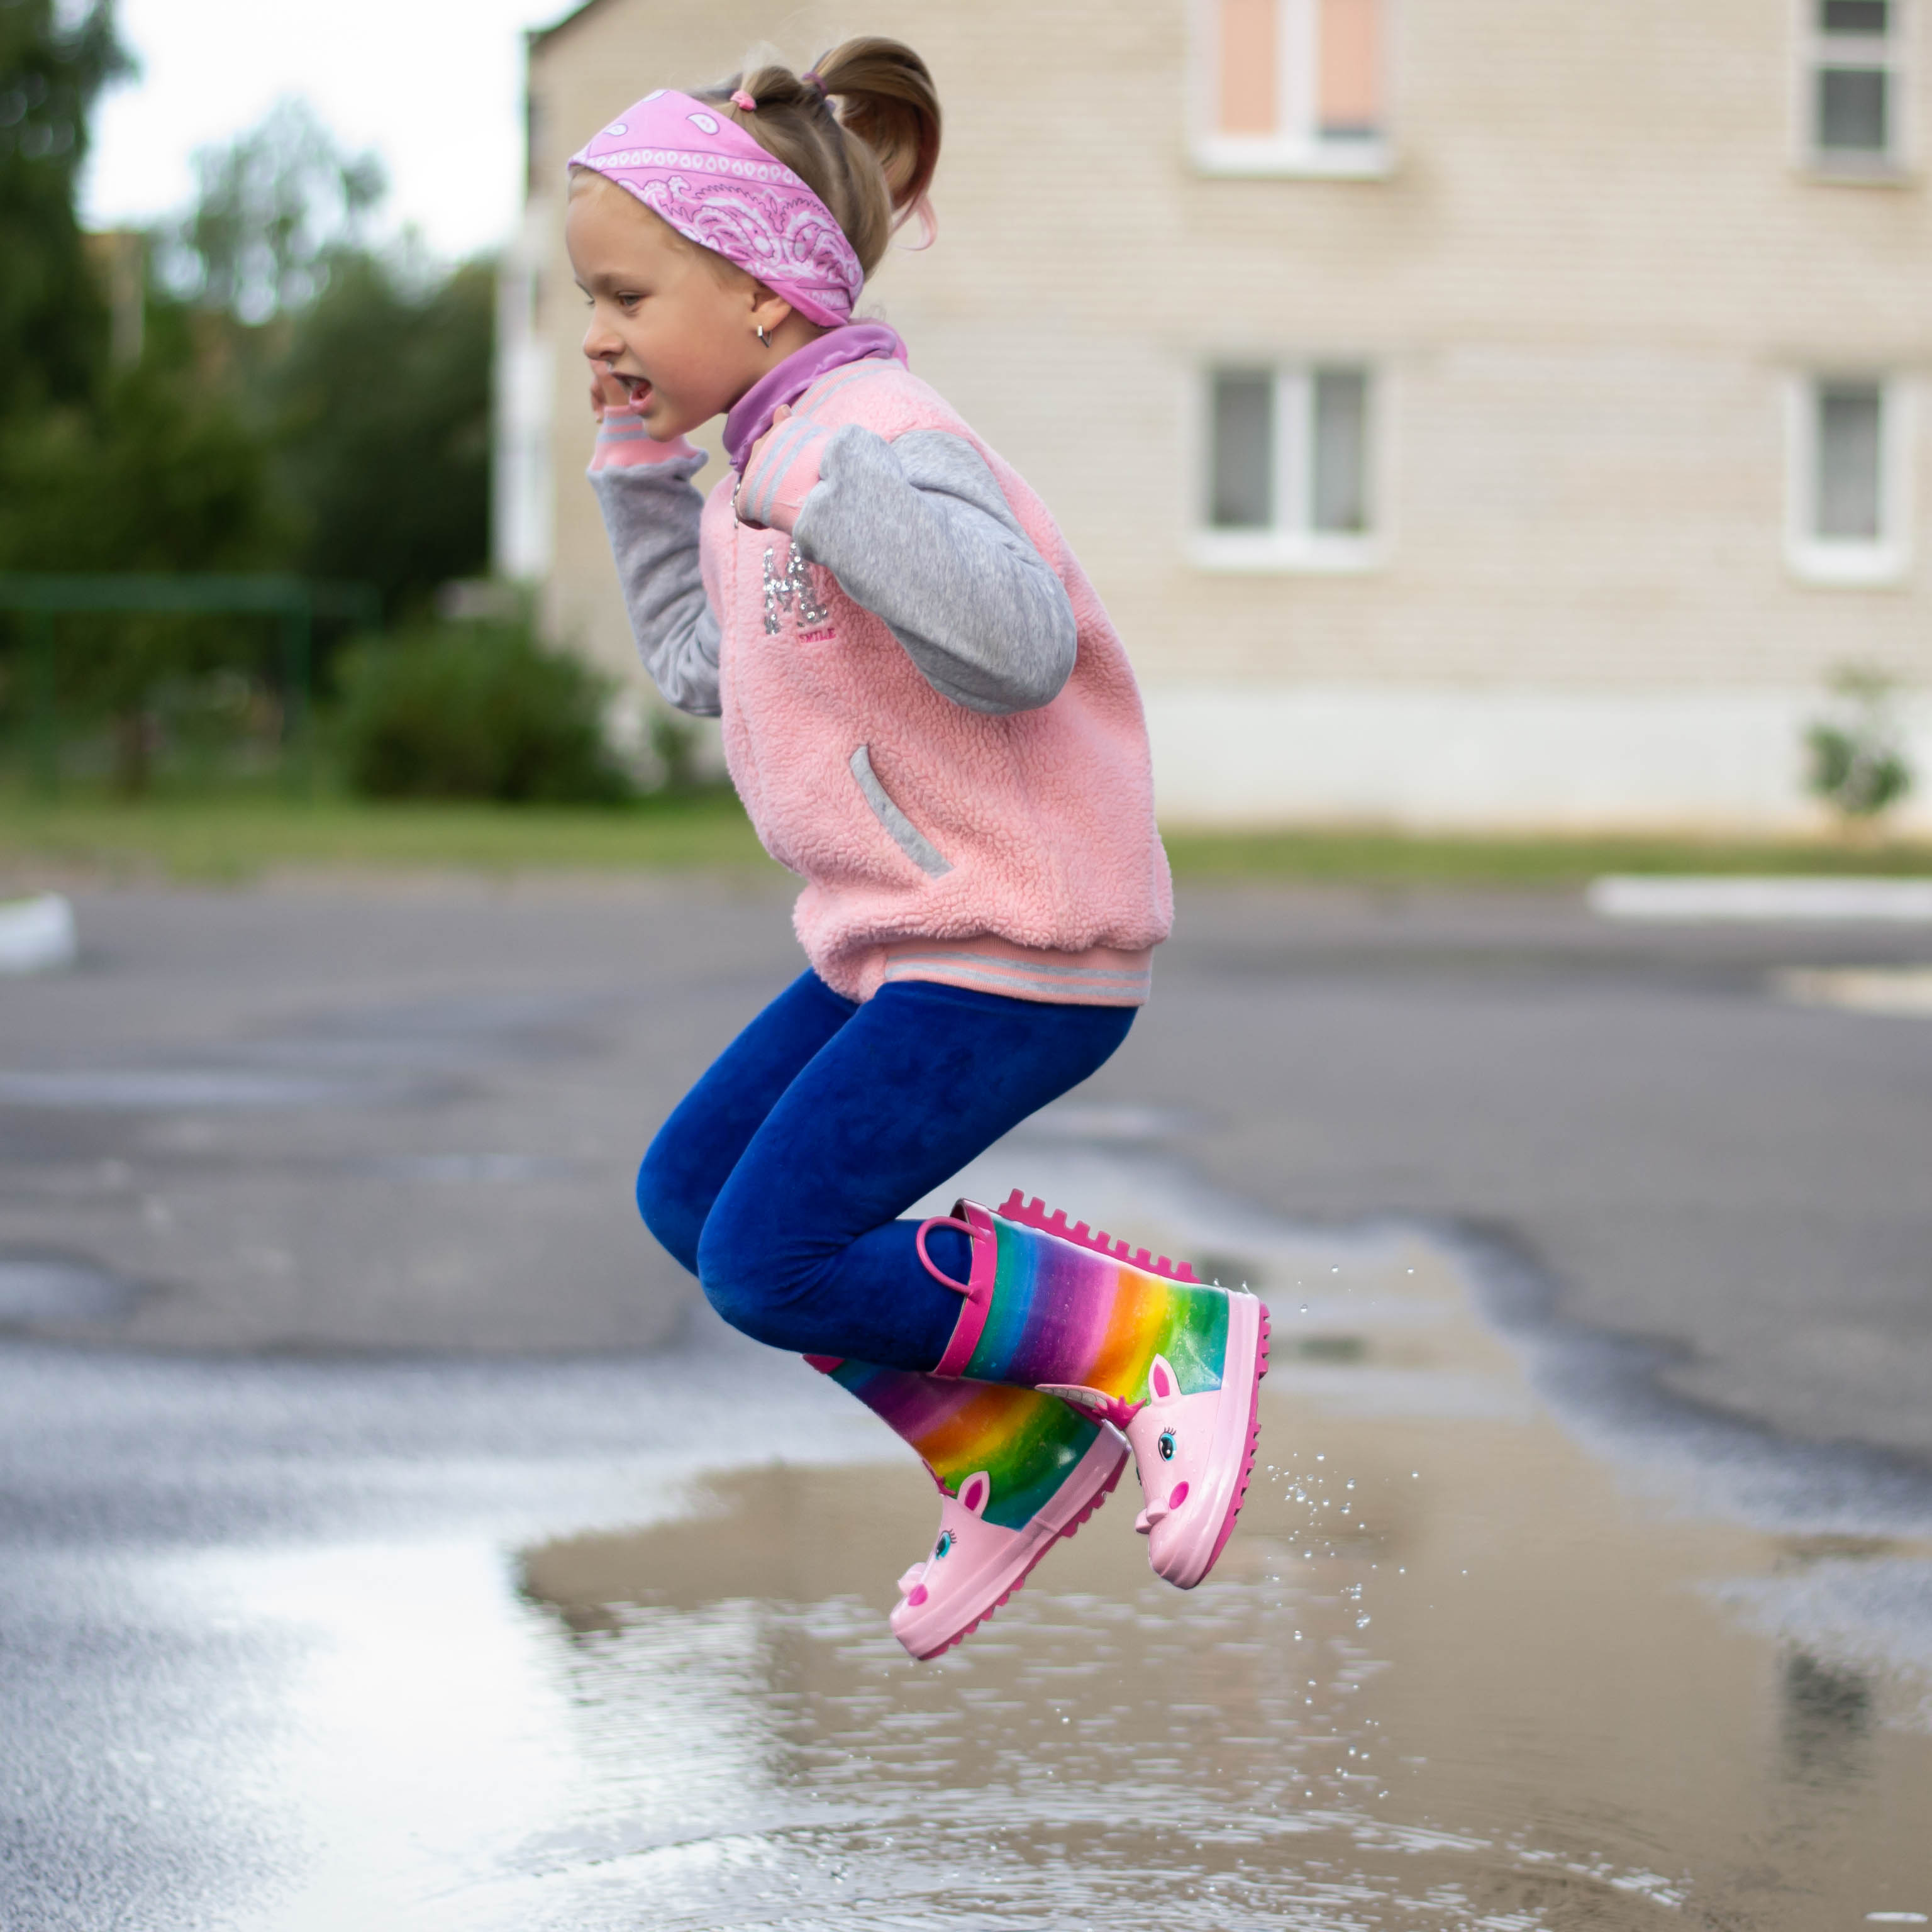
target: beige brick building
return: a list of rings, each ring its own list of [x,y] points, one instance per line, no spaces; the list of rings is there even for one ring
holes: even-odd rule
[[[1113,610],[1146,689],[1163,814],[1172,822],[1366,820],[1425,826],[1805,825],[1801,735],[1835,668],[1874,667],[1896,678],[1922,787],[1906,818],[1932,827],[1932,211],[1923,163],[1932,132],[1930,0],[877,0],[859,13],[742,0],[594,0],[530,44],[531,200],[503,316],[499,563],[540,582],[553,634],[639,675],[589,488],[579,303],[560,243],[566,155],[648,86],[708,82],[764,40],[799,63],[853,30],[898,34],[928,58],[948,116],[935,246],[891,260],[865,304],[906,336],[914,362],[1044,494]]]

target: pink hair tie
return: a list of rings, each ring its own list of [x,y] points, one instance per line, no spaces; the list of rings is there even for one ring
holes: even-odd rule
[[[734,91],[730,98],[732,104],[745,112],[755,112],[757,109],[756,100],[747,92],[741,88]]]
[[[814,68],[801,76],[801,84],[814,93],[822,102],[827,98],[826,89],[818,71]]]

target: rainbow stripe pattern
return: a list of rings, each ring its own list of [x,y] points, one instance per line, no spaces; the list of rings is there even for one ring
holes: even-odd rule
[[[997,1263],[984,1324],[961,1373],[976,1381],[1019,1384],[1083,1385],[1130,1402],[1147,1398],[1148,1372],[1156,1354],[1167,1360],[1184,1396],[1219,1390],[1226,1357],[1228,1300],[1225,1289],[1172,1277],[1114,1253],[1100,1251],[1101,1235],[1090,1245],[1009,1219],[1012,1203],[986,1220],[995,1234]]]
[[[983,1471],[990,1478],[991,1496],[982,1520],[1010,1529],[1022,1529],[1048,1501],[1085,1454],[1100,1426],[1057,1399],[1026,1388],[940,1378],[847,1360],[826,1370],[835,1380],[854,1395],[916,1450],[948,1494],[956,1496],[965,1478]]]

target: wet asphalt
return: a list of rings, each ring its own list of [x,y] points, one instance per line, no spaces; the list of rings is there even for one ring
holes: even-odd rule
[[[628,1178],[650,1131],[714,1051],[798,968],[779,886],[696,880],[491,886],[458,880],[76,892],[83,958],[73,972],[0,986],[0,1928],[297,1924],[250,1915],[264,1882],[310,1868],[316,1826],[263,1767],[323,1747],[286,1685],[307,1597],[334,1588],[314,1551],[368,1548],[406,1588],[406,1550],[458,1540],[490,1547],[640,1516],[688,1468],[874,1454],[826,1390],[719,1334],[692,1286],[641,1237]],[[1154,1000],[1120,1054],[1060,1115],[1064,1136],[1160,1162],[1282,1220],[1335,1233],[1407,1224],[1474,1259],[1497,1318],[1578,1343],[1630,1431],[1700,1430],[1826,1474],[1846,1524],[1904,1496],[1917,1522],[1932,1464],[1932,1020],[1794,1001],[1791,970],[1932,964],[1924,928],[1610,926],[1573,896],[1189,889]],[[285,1565],[287,1594],[270,1606],[222,1562],[245,1552]],[[157,1594],[157,1564],[190,1580]]]

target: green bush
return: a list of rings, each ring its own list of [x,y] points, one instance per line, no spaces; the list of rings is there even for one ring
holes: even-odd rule
[[[1905,796],[1912,786],[1912,772],[1901,752],[1840,726],[1819,723],[1810,728],[1806,738],[1811,760],[1810,784],[1813,791],[1849,818],[1874,818]]]
[[[1894,710],[1894,687],[1882,674],[1850,667],[1835,672],[1830,683],[1836,700],[1835,714],[1813,722],[1806,730],[1810,789],[1849,820],[1875,819],[1912,790],[1914,778]]]
[[[362,641],[344,652],[338,668],[339,700],[332,734],[351,788],[363,796],[559,803],[619,802],[633,788],[610,752],[602,727],[606,683],[578,659],[542,650],[522,626],[464,622],[430,626],[395,636]]]

